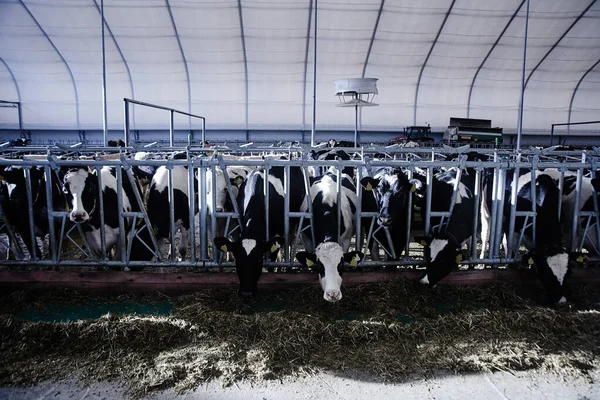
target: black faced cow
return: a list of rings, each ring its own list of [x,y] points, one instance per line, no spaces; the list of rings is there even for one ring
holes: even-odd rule
[[[513,243],[508,243],[508,246],[515,255],[518,249],[520,234],[523,230],[524,244],[530,252],[524,259],[535,265],[542,284],[546,290],[551,303],[565,303],[564,288],[565,281],[569,274],[569,254],[564,246],[558,213],[560,200],[558,187],[551,176],[535,171],[535,191],[532,189],[531,174],[527,172],[520,175],[516,182],[517,186],[517,198],[516,211],[535,211],[535,241],[533,241],[533,228],[530,223],[526,226],[526,218],[518,215],[515,220]],[[510,220],[510,205],[511,191],[513,184],[512,174],[507,174],[504,198],[504,207],[503,232],[508,233]],[[489,212],[482,212],[482,256],[489,237]],[[482,208],[491,209],[489,182],[483,192],[485,198],[482,202]],[[533,202],[535,193],[535,204]]]
[[[22,239],[31,255],[33,251],[39,259],[42,255],[36,243],[32,242],[30,227],[29,206],[32,210],[35,236],[43,238],[49,233],[46,180],[44,169],[35,167],[30,168],[31,196],[31,203],[27,194],[26,177],[24,168],[13,166],[9,167],[1,166],[0,171],[0,179],[6,183],[7,192],[2,201],[2,208],[9,222]],[[52,173],[51,186],[54,211],[61,211],[65,209],[65,201],[56,175]],[[60,226],[57,221],[56,227]],[[41,243],[46,244],[45,240]]]
[[[417,179],[409,180],[405,172],[401,168],[383,167],[376,171],[373,176],[361,179],[362,191],[362,212],[378,212],[377,222],[378,226],[367,244],[373,259],[378,261],[379,257],[377,242],[383,245],[390,259],[394,258],[390,255],[394,254],[396,260],[400,257],[406,245],[409,204],[411,194],[422,187],[422,182]],[[394,252],[387,248],[389,245],[385,229],[389,232]],[[370,223],[362,223],[366,234],[371,228]]]
[[[240,286],[238,292],[241,296],[248,296],[257,294],[257,285],[262,272],[264,253],[268,254],[273,261],[279,250],[285,243],[284,235],[285,227],[284,202],[285,198],[284,187],[284,167],[277,166],[270,168],[268,179],[268,199],[269,215],[267,220],[265,206],[267,201],[264,194],[264,183],[265,171],[261,168],[252,171],[240,188],[238,199],[239,210],[242,214],[242,233],[240,239],[233,241],[228,238],[220,236],[214,239],[215,248],[225,252],[232,252],[235,259],[236,270],[240,281]],[[290,212],[298,212],[305,196],[302,170],[297,167],[290,167]],[[269,226],[269,232],[270,238],[266,239],[266,232],[267,222]]]
[[[98,170],[92,172],[86,167],[79,167],[71,168],[65,167],[63,171],[63,188],[71,209],[69,216],[71,221],[81,225],[93,258],[98,259],[103,258],[101,239],[101,224]],[[108,254],[114,246],[114,260],[121,260],[121,255],[119,222],[120,214],[118,206],[116,168],[105,166],[100,169],[101,185],[104,216],[105,243]],[[132,185],[123,170],[122,175],[122,211],[140,211],[133,191],[138,189],[136,184]],[[125,234],[129,233],[128,219],[124,219]]]
[[[324,299],[330,302],[338,301],[342,298],[341,285],[342,281],[343,263],[347,262],[354,266],[364,258],[364,254],[356,251],[348,252],[351,239],[354,234],[356,206],[357,199],[355,186],[347,175],[342,174],[341,195],[341,203],[338,205],[338,193],[337,174],[328,173],[318,178],[311,178],[310,197],[312,204],[312,222],[314,231],[316,247],[314,251],[309,244],[306,252],[298,252],[295,257],[306,267],[316,267],[324,294]],[[303,203],[303,211],[308,210],[308,205]],[[337,218],[340,211],[341,221]]]
[[[424,251],[426,266],[426,272],[419,282],[433,286],[456,268],[461,260],[461,248],[473,235],[473,223],[474,209],[473,184],[472,177],[468,176],[464,171],[459,181],[457,168],[440,172],[433,176],[432,185],[432,193],[431,212],[447,212],[451,210],[450,216],[442,221],[442,217],[436,216],[431,217],[432,234],[427,237],[415,237],[425,246]],[[427,212],[426,207],[421,207],[424,219]]]

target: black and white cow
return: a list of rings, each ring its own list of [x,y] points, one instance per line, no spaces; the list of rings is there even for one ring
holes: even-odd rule
[[[326,301],[333,302],[339,301],[342,297],[341,287],[344,262],[356,266],[364,257],[364,253],[356,251],[348,252],[355,229],[355,218],[357,198],[356,189],[350,177],[345,174],[342,175],[341,194],[341,204],[338,204],[338,193],[337,174],[327,173],[319,178],[311,178],[310,195],[313,210],[312,221],[315,238],[316,248],[312,249],[311,240],[306,240],[307,246],[307,251],[297,253],[296,257],[305,267],[316,268],[319,275],[319,281],[324,292],[323,296]],[[303,212],[309,208],[306,202],[302,207]],[[338,209],[341,211],[341,221],[338,221]],[[341,227],[338,231],[338,222]]]
[[[378,212],[377,225],[384,229],[376,229],[372,237],[367,244],[373,259],[378,261],[379,255],[377,243],[383,244],[387,254],[392,255],[391,249],[387,248],[388,242],[384,228],[389,231],[396,259],[400,258],[406,243],[409,212],[409,199],[412,193],[422,188],[422,182],[417,179],[409,180],[406,173],[401,168],[383,167],[374,172],[373,177],[366,177],[361,179],[362,191],[362,212]],[[363,228],[367,234],[371,227],[368,219],[364,219]]]
[[[32,242],[31,238],[29,213],[30,201],[27,195],[26,177],[24,168],[13,166],[0,166],[0,180],[6,183],[7,193],[2,198],[2,207],[6,217],[15,230],[22,239],[31,255],[33,251],[39,259],[43,256],[37,244]],[[30,168],[32,212],[35,236],[43,239],[48,234],[49,230],[46,185],[46,179],[44,169],[36,167]],[[64,197],[60,188],[60,184],[55,174],[52,174],[51,184],[53,204],[53,211],[63,211],[66,205]],[[59,224],[57,219],[55,226],[58,230]],[[45,248],[46,241],[41,240]],[[47,248],[42,252],[47,254]]]
[[[442,171],[434,175],[432,181],[432,193],[431,212],[446,212],[452,210],[451,216],[443,221],[441,216],[430,217],[432,232],[429,237],[415,237],[424,247],[424,254],[426,269],[424,276],[420,279],[421,283],[434,286],[442,279],[457,268],[462,258],[461,250],[463,245],[468,243],[473,234],[474,200],[473,194],[474,190],[473,178],[464,171],[458,182],[458,169],[454,168],[446,171]],[[424,205],[421,209],[423,218],[426,218],[427,211]],[[453,207],[452,200],[455,186],[456,194]]]
[[[564,175],[560,217],[562,231],[565,245],[569,248],[572,238],[572,226],[575,213],[576,187],[577,171],[565,171]],[[594,211],[594,193],[596,193],[597,199],[600,192],[600,179],[582,176],[579,200],[579,212]],[[592,228],[588,231],[584,239],[586,219],[582,218],[577,225],[575,236],[576,247],[582,246],[592,254],[597,254],[600,250],[596,248],[598,241],[596,230]],[[561,174],[559,170],[549,168],[539,172],[539,173],[550,176],[558,186]]]
[[[262,273],[263,261],[266,252],[273,261],[281,247],[285,244],[284,231],[285,216],[284,211],[284,175],[285,171],[284,167],[271,167],[268,177],[268,195],[269,217],[267,222],[265,207],[266,200],[264,190],[265,171],[261,168],[252,171],[240,188],[238,199],[239,210],[242,214],[242,234],[238,240],[231,240],[225,237],[219,236],[214,239],[215,248],[225,252],[233,253],[235,260],[236,269],[240,282],[238,293],[242,296],[256,295],[258,282]],[[290,167],[290,212],[299,212],[305,194],[302,169],[296,167]],[[268,222],[270,238],[266,239],[266,228]],[[290,223],[290,232],[292,232],[293,223]]]
[[[232,198],[237,199],[240,186],[247,178],[249,174],[254,168],[241,166],[228,166],[226,170],[232,192],[232,197],[228,192],[224,173],[220,167],[215,168],[214,179],[212,170],[208,169],[206,175],[206,188],[207,220],[208,234],[211,241],[216,237],[225,235],[225,227],[226,223],[224,219],[217,219],[216,232],[212,233],[212,219],[216,212],[230,212],[234,210],[233,207]],[[230,232],[234,227],[230,227]],[[234,219],[233,223],[236,223]]]
[[[170,207],[173,206],[174,210],[174,233],[180,232],[181,236],[177,246],[178,254],[179,252],[178,260],[185,260],[187,253],[187,248],[189,241],[190,218],[193,218],[198,212],[197,202],[194,211],[194,215],[190,215],[189,199],[188,170],[186,166],[178,165],[172,167],[172,173],[173,199],[169,199],[169,168],[165,166],[158,167],[152,178],[151,182],[146,206],[149,219],[156,237],[159,248],[163,249],[165,240],[175,240],[170,235],[171,220],[170,215]],[[197,180],[194,178],[194,196],[197,192]]]
[[[80,167],[70,168],[66,167],[61,171],[63,175],[63,189],[68,201],[71,210],[69,216],[71,221],[81,225],[88,245],[94,259],[103,259],[101,240],[101,224],[98,170],[91,171],[86,167]],[[102,195],[104,215],[105,245],[108,257],[114,246],[114,260],[121,260],[121,254],[119,224],[118,193],[116,169],[112,167],[106,166],[100,169],[102,188]],[[139,211],[139,206],[135,198],[134,190],[138,190],[137,185],[132,185],[123,170],[122,175],[122,211]],[[131,227],[125,218],[125,233],[127,234]]]
[[[565,281],[570,273],[569,264],[569,254],[564,245],[560,222],[558,214],[560,198],[558,187],[550,175],[535,172],[535,204],[533,204],[533,193],[531,175],[528,171],[517,178],[517,200],[516,211],[536,211],[535,242],[533,240],[533,231],[530,223],[524,231],[524,244],[530,252],[524,259],[530,264],[535,264],[538,275],[551,303],[563,303],[567,302],[564,292]],[[489,239],[489,209],[491,208],[489,182],[483,191],[484,199],[481,204],[482,210],[482,250],[481,258],[483,258],[486,245]],[[510,201],[513,182],[512,174],[507,173],[504,197],[504,207],[503,232],[507,233],[509,229],[510,215]],[[515,220],[513,243],[507,243],[513,254],[517,254],[520,233],[523,229],[526,221],[524,216],[518,216]],[[488,209],[483,213],[483,207]]]

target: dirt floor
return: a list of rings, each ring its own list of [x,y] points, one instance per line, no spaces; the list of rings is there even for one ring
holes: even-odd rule
[[[441,285],[431,290],[415,282],[402,279],[388,282],[343,287],[344,298],[336,304],[325,303],[318,285],[261,292],[255,300],[241,300],[232,288],[198,290],[182,296],[162,293],[101,295],[66,289],[40,292],[16,291],[0,295],[0,398],[172,398],[177,395],[186,398],[363,398],[374,395],[378,398],[466,398],[466,387],[477,398],[599,398],[600,347],[600,287],[596,285],[570,285],[569,292],[570,304],[563,308],[544,307],[544,294],[539,285],[515,285],[500,283],[478,286]]]

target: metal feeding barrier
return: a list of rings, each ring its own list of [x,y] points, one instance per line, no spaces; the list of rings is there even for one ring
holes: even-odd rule
[[[436,170],[442,168],[458,168],[458,174],[475,173],[473,231],[479,233],[480,209],[484,181],[492,186],[492,199],[489,256],[478,258],[479,239],[477,234],[470,239],[469,257],[462,263],[500,265],[520,262],[520,256],[503,251],[501,245],[503,232],[504,196],[510,192],[509,244],[515,234],[522,242],[523,232],[513,232],[516,218],[526,218],[526,227],[535,227],[535,210],[516,211],[517,187],[508,182],[505,176],[526,170],[534,176],[541,170],[553,168],[559,171],[558,185],[562,196],[565,173],[576,174],[574,209],[570,243],[565,243],[568,249],[580,251],[586,247],[592,256],[598,255],[600,231],[597,194],[592,192],[593,210],[579,211],[583,179],[594,178],[600,152],[596,149],[588,151],[544,151],[536,149],[525,149],[519,152],[500,150],[478,150],[478,154],[487,161],[467,161],[468,148],[409,148],[364,147],[343,149],[354,157],[350,160],[313,160],[308,157],[310,149],[300,146],[279,148],[249,146],[227,147],[143,148],[145,152],[154,153],[157,159],[135,160],[133,148],[87,148],[83,146],[67,153],[60,147],[47,147],[37,155],[25,155],[33,148],[4,148],[0,164],[3,172],[6,167],[22,170],[25,186],[28,228],[18,232],[10,222],[5,207],[10,198],[8,191],[0,197],[0,250],[7,255],[0,260],[0,265],[10,266],[23,265],[58,267],[92,266],[105,267],[189,267],[202,269],[234,265],[214,248],[208,233],[217,231],[217,222],[224,221],[226,236],[237,236],[242,220],[233,185],[228,174],[228,167],[242,166],[263,169],[267,174],[273,167],[283,167],[284,218],[285,244],[280,261],[265,261],[269,267],[298,265],[294,254],[314,240],[311,201],[305,212],[290,209],[290,186],[299,183],[309,194],[311,169],[336,167],[338,192],[341,193],[342,169],[351,166],[356,172],[356,208],[354,248],[361,251],[377,231],[386,228],[376,223],[377,212],[362,212],[361,202],[364,195],[360,185],[361,177],[370,176],[380,167],[401,167],[411,177],[421,174],[426,184],[424,221],[413,205],[413,196],[409,196],[406,248],[403,254],[395,254],[388,231],[381,260],[373,260],[368,253],[363,266],[405,266],[423,264],[423,259],[418,246],[410,240],[411,236],[443,230],[456,203],[458,189],[455,184],[448,211],[432,211],[432,182]],[[97,172],[104,166],[116,167],[116,186],[119,214],[119,259],[112,259],[103,230],[101,237],[102,256],[94,257],[83,233],[86,227],[70,221],[68,203],[62,191],[61,170],[68,167],[84,167]],[[141,211],[123,211],[123,181],[136,182],[133,167],[164,167],[168,170],[168,199],[174,199],[173,168],[184,167],[187,174],[188,206],[187,213],[190,229],[187,258],[180,260],[176,259],[177,226],[175,220],[175,202],[170,200],[168,210],[170,239],[169,248],[159,247],[143,196],[137,192],[134,200]],[[210,188],[213,205],[216,201],[216,179],[210,179],[212,187],[208,187],[207,174],[215,175],[217,168],[223,172],[231,209],[214,211],[208,223],[207,194]],[[134,237],[141,240],[154,257],[149,262],[132,259],[131,248]],[[29,251],[23,243],[28,236],[33,244],[48,248],[47,252]],[[304,182],[291,182],[291,168],[301,168]],[[45,209],[33,208],[41,189],[46,195]],[[46,218],[48,232],[41,237],[36,225],[39,218]],[[33,170],[42,170],[45,178],[43,186],[32,177]],[[171,159],[167,156],[176,150],[185,152],[185,159]],[[276,217],[267,199],[265,208],[266,220]],[[101,195],[98,207],[101,222],[106,219]],[[99,155],[107,152],[117,153],[106,160]],[[141,238],[144,229],[148,230],[150,240]],[[441,222],[433,227],[430,218],[439,218]],[[265,178],[264,193],[269,197],[268,182]],[[265,239],[271,238],[267,222]],[[80,157],[85,154],[94,155],[93,159]],[[452,161],[446,158],[451,154],[456,156]],[[99,182],[98,195],[103,185]],[[563,209],[558,214],[565,218]],[[164,255],[170,247],[170,256]]]

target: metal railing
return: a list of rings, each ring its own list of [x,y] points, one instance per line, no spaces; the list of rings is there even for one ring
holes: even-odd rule
[[[261,167],[267,172],[274,167],[284,167],[285,177],[283,184],[285,210],[281,211],[285,219],[286,244],[282,261],[266,264],[276,266],[288,266],[295,263],[294,255],[304,243],[296,237],[300,229],[294,232],[292,221],[311,221],[312,210],[301,212],[290,209],[290,184],[299,184],[290,180],[290,168],[301,168],[305,177],[303,184],[305,192],[309,189],[309,167],[336,167],[338,171],[347,166],[355,167],[358,179],[383,166],[400,167],[413,174],[417,171],[426,171],[426,218],[420,224],[411,202],[408,208],[407,244],[404,254],[383,253],[385,259],[376,261],[368,257],[363,266],[397,265],[401,266],[423,264],[416,245],[410,241],[410,235],[431,233],[431,217],[448,217],[456,198],[454,194],[449,210],[438,214],[431,212],[433,171],[440,168],[472,168],[475,172],[475,197],[473,232],[479,232],[479,206],[484,175],[491,181],[493,198],[491,213],[491,227],[488,257],[478,258],[477,246],[481,245],[476,234],[471,239],[470,258],[463,262],[467,264],[507,264],[520,262],[519,254],[501,252],[502,218],[505,213],[503,197],[511,192],[509,242],[516,233],[522,237],[522,232],[514,232],[515,218],[523,216],[536,218],[534,210],[516,213],[516,184],[507,193],[505,176],[512,171],[517,177],[520,171],[527,170],[535,173],[546,168],[555,168],[561,171],[573,171],[577,174],[576,193],[581,193],[585,173],[594,176],[600,154],[597,149],[592,151],[546,152],[533,149],[516,153],[498,150],[480,153],[488,156],[491,161],[467,161],[464,156],[448,161],[443,158],[449,154],[456,154],[456,149],[404,149],[380,160],[374,157],[384,149],[344,149],[356,154],[359,159],[347,161],[319,161],[307,159],[305,149],[244,148],[236,150],[241,153],[268,154],[279,153],[294,157],[289,161],[270,157],[260,159],[235,156],[225,158],[216,154],[230,149],[214,149],[210,157],[204,148],[194,149],[188,145],[186,149],[187,159],[133,160],[121,152],[119,159],[66,159],[56,156],[65,152],[60,148],[47,148],[42,156],[35,158],[0,158],[0,166],[22,167],[26,184],[29,225],[27,232],[17,232],[8,224],[4,223],[6,250],[12,258],[0,260],[1,265],[79,266],[87,265],[129,267],[134,266],[166,266],[208,268],[234,265],[231,261],[223,261],[208,239],[208,231],[216,232],[216,221],[225,219],[228,232],[232,220],[242,221],[227,171],[227,167],[238,166]],[[116,167],[117,198],[122,199],[124,179],[135,180],[131,169],[136,166],[166,167],[168,171],[168,198],[174,199],[173,168],[185,168],[187,175],[188,207],[187,211],[190,227],[188,258],[179,262],[176,258],[175,240],[170,240],[171,257],[165,258],[153,234],[148,246],[156,255],[152,261],[140,261],[131,258],[131,240],[144,228],[152,232],[152,216],[148,215],[143,198],[138,194],[134,200],[140,208],[139,212],[124,211],[119,199],[119,239],[120,259],[111,259],[104,232],[102,234],[102,257],[94,259],[80,225],[70,222],[65,198],[54,199],[52,184],[61,184],[57,179],[61,168],[80,166],[98,171],[105,166]],[[580,212],[579,196],[575,196],[571,230],[572,242],[564,244],[571,250],[581,250],[585,244],[590,252],[597,255],[599,249],[600,229],[598,222],[598,202],[595,193],[591,197],[594,209]],[[214,213],[210,227],[207,222],[207,172],[211,171],[214,178],[217,167],[224,172],[227,193],[233,205],[232,209]],[[37,236],[35,224],[37,216],[32,207],[37,194],[31,175],[32,168],[43,168],[46,177],[54,177],[45,181],[46,207],[49,232],[41,238]],[[357,194],[354,247],[360,250],[379,227],[375,225],[376,213],[363,213],[361,205],[362,191],[359,182],[355,182]],[[18,250],[14,247],[23,235],[29,235],[34,244],[38,240],[47,241],[50,251],[40,258],[19,245]],[[170,200],[168,209],[170,238],[176,238],[175,203]],[[101,222],[105,220],[105,206],[100,195],[99,209]],[[267,218],[276,216],[266,200],[265,211]],[[211,193],[215,204],[216,179],[212,179]],[[563,172],[558,180],[562,196],[564,176]],[[13,154],[21,149],[5,149],[5,154]],[[130,225],[134,226],[135,234],[127,230]],[[371,225],[367,232],[362,232],[365,225]],[[338,193],[341,184],[338,173]],[[103,185],[99,181],[99,195]],[[314,232],[308,238],[314,240]]]

